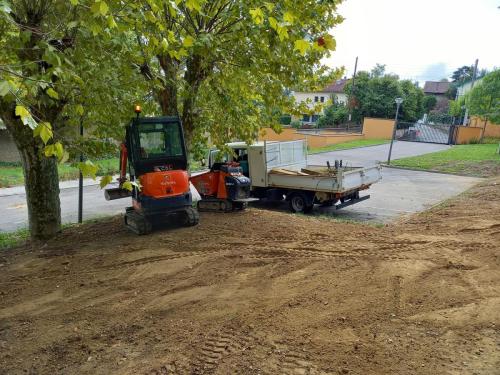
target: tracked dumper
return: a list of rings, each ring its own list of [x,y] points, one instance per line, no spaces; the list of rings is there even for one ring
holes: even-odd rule
[[[243,174],[251,178],[251,196],[266,201],[287,201],[292,212],[308,212],[312,210],[315,204],[334,206],[337,210],[369,199],[370,195],[361,196],[360,192],[366,190],[381,179],[381,168],[378,164],[370,167],[358,167],[348,166],[340,161],[321,166],[307,164],[307,144],[305,140],[282,142],[273,141],[261,142],[250,145],[240,142],[226,144],[233,150],[234,155],[226,155],[226,160],[235,160],[242,166]],[[213,163],[219,150],[211,150],[209,154],[209,166]]]

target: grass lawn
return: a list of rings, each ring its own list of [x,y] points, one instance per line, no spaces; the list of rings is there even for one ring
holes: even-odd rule
[[[437,171],[477,177],[488,177],[500,175],[500,156],[497,152],[498,148],[498,140],[496,143],[484,144],[457,145],[447,150],[423,155],[419,156],[393,160],[390,165],[415,169]]]
[[[313,154],[332,151],[348,149],[377,145],[388,143],[390,142],[390,140],[380,139],[364,139],[362,140],[353,141],[330,145],[325,147],[313,148],[309,148],[309,154]]]
[[[5,187],[9,187],[24,184],[24,178],[22,168],[20,163],[10,163],[0,162],[0,188]],[[114,174],[118,173],[119,163],[118,158],[111,158],[107,159],[102,159],[95,162],[100,167],[97,174],[100,175]],[[68,163],[58,166],[60,180],[68,180],[77,179],[79,175],[79,172],[75,165]]]

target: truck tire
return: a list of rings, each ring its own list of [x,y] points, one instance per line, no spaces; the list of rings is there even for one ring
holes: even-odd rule
[[[301,192],[297,192],[293,193],[288,197],[290,210],[295,213],[306,213],[310,212],[313,208],[313,204],[308,198],[306,194]]]

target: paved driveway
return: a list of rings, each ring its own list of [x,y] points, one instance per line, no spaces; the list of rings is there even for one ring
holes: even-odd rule
[[[339,210],[317,207],[314,212],[323,215],[332,215],[336,217],[361,221],[382,222],[389,222],[399,218],[428,208],[469,188],[481,180],[476,178],[384,168],[382,181],[372,186],[369,190],[362,193],[371,195],[370,199],[355,205]],[[23,189],[16,188],[12,189],[0,189],[0,231],[10,231],[27,226],[27,211],[24,193]],[[309,156],[309,164],[325,165],[327,160],[333,163],[335,159],[342,159],[352,165],[372,165],[378,161],[384,161],[387,157],[388,145],[377,146],[318,154]],[[129,198],[112,201],[106,201],[99,186],[93,185],[84,186],[84,219],[121,213],[131,203]],[[77,221],[77,202],[78,190],[73,182],[63,182],[60,196],[61,200],[62,219],[65,223]],[[446,149],[450,146],[420,143],[402,142],[395,142],[393,150],[394,158],[417,155]],[[288,209],[283,205],[284,210]]]
[[[378,162],[387,162],[390,144],[380,145],[346,150],[329,152],[311,155],[308,158],[308,164],[315,165],[324,165],[328,159],[333,164],[334,160],[343,160],[352,165],[358,166],[365,165],[372,165]],[[435,144],[412,142],[396,141],[393,146],[392,156],[391,159],[395,159],[425,154],[439,151],[449,149],[451,146],[440,144]]]

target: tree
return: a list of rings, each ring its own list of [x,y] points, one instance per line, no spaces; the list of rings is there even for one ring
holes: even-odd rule
[[[121,122],[124,111],[122,99],[128,95],[132,98],[139,85],[130,80],[131,66],[128,72],[116,63],[113,53],[123,49],[124,40],[96,37],[104,30],[103,23],[107,30],[117,27],[106,3],[89,1],[78,9],[79,1],[51,0],[0,2],[0,47],[2,51],[2,64],[0,68],[0,117],[5,124],[21,155],[24,175],[31,237],[36,240],[49,238],[59,231],[61,223],[57,163],[66,161],[70,156],[84,151],[91,156],[114,149],[114,144],[106,140],[113,136],[118,137],[122,129],[114,124]],[[98,166],[88,161],[78,165],[86,175],[95,176]],[[86,137],[83,141],[76,135],[79,124],[86,126]]]
[[[472,79],[473,73],[473,67],[469,66],[462,66],[454,71],[451,76],[452,82],[458,82],[463,83],[468,81]]]
[[[337,2],[329,1],[312,1],[296,6],[288,0],[269,2],[233,0],[197,0],[166,2],[162,0],[142,0],[129,4],[117,18],[125,30],[134,30],[140,50],[138,58],[138,69],[149,83],[163,114],[181,116],[189,150],[195,150],[197,144],[206,140],[207,132],[216,144],[221,144],[233,138],[251,141],[263,124],[279,126],[279,113],[289,113],[293,103],[285,88],[317,88],[336,77],[337,72],[330,70],[319,61],[335,48],[335,41],[328,31],[343,19],[335,13]]]
[[[378,63],[372,68],[371,73],[371,77],[374,78],[379,78],[385,75],[386,65],[384,64],[378,64]]]
[[[485,128],[488,120],[489,120],[493,123],[500,124],[500,70],[496,70],[484,77],[471,91],[468,98],[468,106],[470,114],[480,117],[484,122]]]
[[[426,113],[428,113],[436,106],[437,102],[437,100],[435,96],[430,95],[428,96],[424,96],[423,101],[423,106]]]
[[[348,108],[342,104],[333,104],[326,107],[323,114],[318,121],[318,127],[323,128],[328,127],[332,127],[335,125],[339,125],[346,122],[348,118],[349,112]]]
[[[406,80],[400,81],[398,76],[392,75],[387,75],[376,77],[369,73],[360,71],[356,78],[356,86],[354,92],[352,92],[352,85],[346,86],[345,91],[351,99],[350,105],[353,111],[353,116],[356,121],[360,121],[364,117],[394,118],[396,109],[395,98],[400,97],[404,99],[403,106],[401,108],[400,118],[405,121],[415,121],[423,115],[424,111],[423,103],[424,99],[423,91],[414,83]]]

